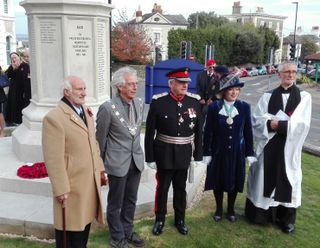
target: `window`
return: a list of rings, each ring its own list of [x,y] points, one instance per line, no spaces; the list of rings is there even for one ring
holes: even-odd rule
[[[8,36],[6,38],[6,49],[7,63],[8,65],[12,62],[10,60],[11,46],[11,38],[12,37]]]
[[[270,20],[269,24],[268,28],[269,26],[269,29],[272,29],[273,24]]]
[[[154,33],[154,43],[159,44],[160,42],[160,33]]]
[[[8,14],[8,0],[3,0],[4,9],[4,13],[7,14]]]
[[[265,26],[265,22],[264,21],[260,21],[260,27],[264,27]]]
[[[155,18],[154,19],[155,23],[156,22],[160,21],[160,19],[161,18],[157,17]]]

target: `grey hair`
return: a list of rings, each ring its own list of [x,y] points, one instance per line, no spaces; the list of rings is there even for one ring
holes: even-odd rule
[[[282,62],[280,65],[279,63],[278,70],[280,72],[284,70],[284,68],[285,68],[291,65],[294,65],[296,68],[297,71],[297,64],[293,61],[284,61],[286,62]]]
[[[174,79],[168,79],[168,86],[170,87],[171,82],[174,82],[176,80]]]
[[[61,88],[62,92],[62,95],[64,95],[64,91],[67,90],[72,91],[71,81],[71,77],[73,76],[68,76],[63,79],[63,83]]]
[[[126,83],[125,78],[127,76],[131,75],[137,78],[138,80],[137,71],[131,67],[127,66],[126,66],[119,69],[113,74],[112,81],[112,87],[116,89],[117,89],[118,86],[122,86]]]

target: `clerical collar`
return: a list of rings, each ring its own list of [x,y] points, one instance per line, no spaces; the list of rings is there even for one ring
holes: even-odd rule
[[[291,85],[287,87],[283,87],[282,85],[280,86],[281,90],[281,93],[290,93],[293,87],[291,87],[295,84],[293,82]]]
[[[171,99],[172,97],[175,101],[180,102],[184,99],[184,95],[180,96],[175,95],[173,92],[170,92]]]

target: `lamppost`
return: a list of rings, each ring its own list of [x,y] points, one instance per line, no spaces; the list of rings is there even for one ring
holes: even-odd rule
[[[298,6],[298,2],[293,2],[291,3],[296,5],[295,18],[294,34],[293,40],[293,44],[296,49],[296,28],[297,20]],[[297,50],[295,49],[294,49],[295,51]]]

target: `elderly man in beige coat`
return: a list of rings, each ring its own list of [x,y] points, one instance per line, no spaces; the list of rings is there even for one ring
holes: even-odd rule
[[[62,207],[65,207],[67,238],[68,247],[85,248],[87,243],[91,224],[95,218],[102,223],[104,222],[101,195],[101,176],[104,176],[104,166],[100,156],[100,152],[96,140],[94,122],[91,111],[85,106],[86,86],[83,80],[75,76],[69,76],[64,80],[63,97],[56,108],[49,112],[45,117],[43,121],[43,129],[42,138],[44,159],[51,183],[53,192],[54,226],[56,230],[56,247],[62,247],[63,239],[63,214]]]

